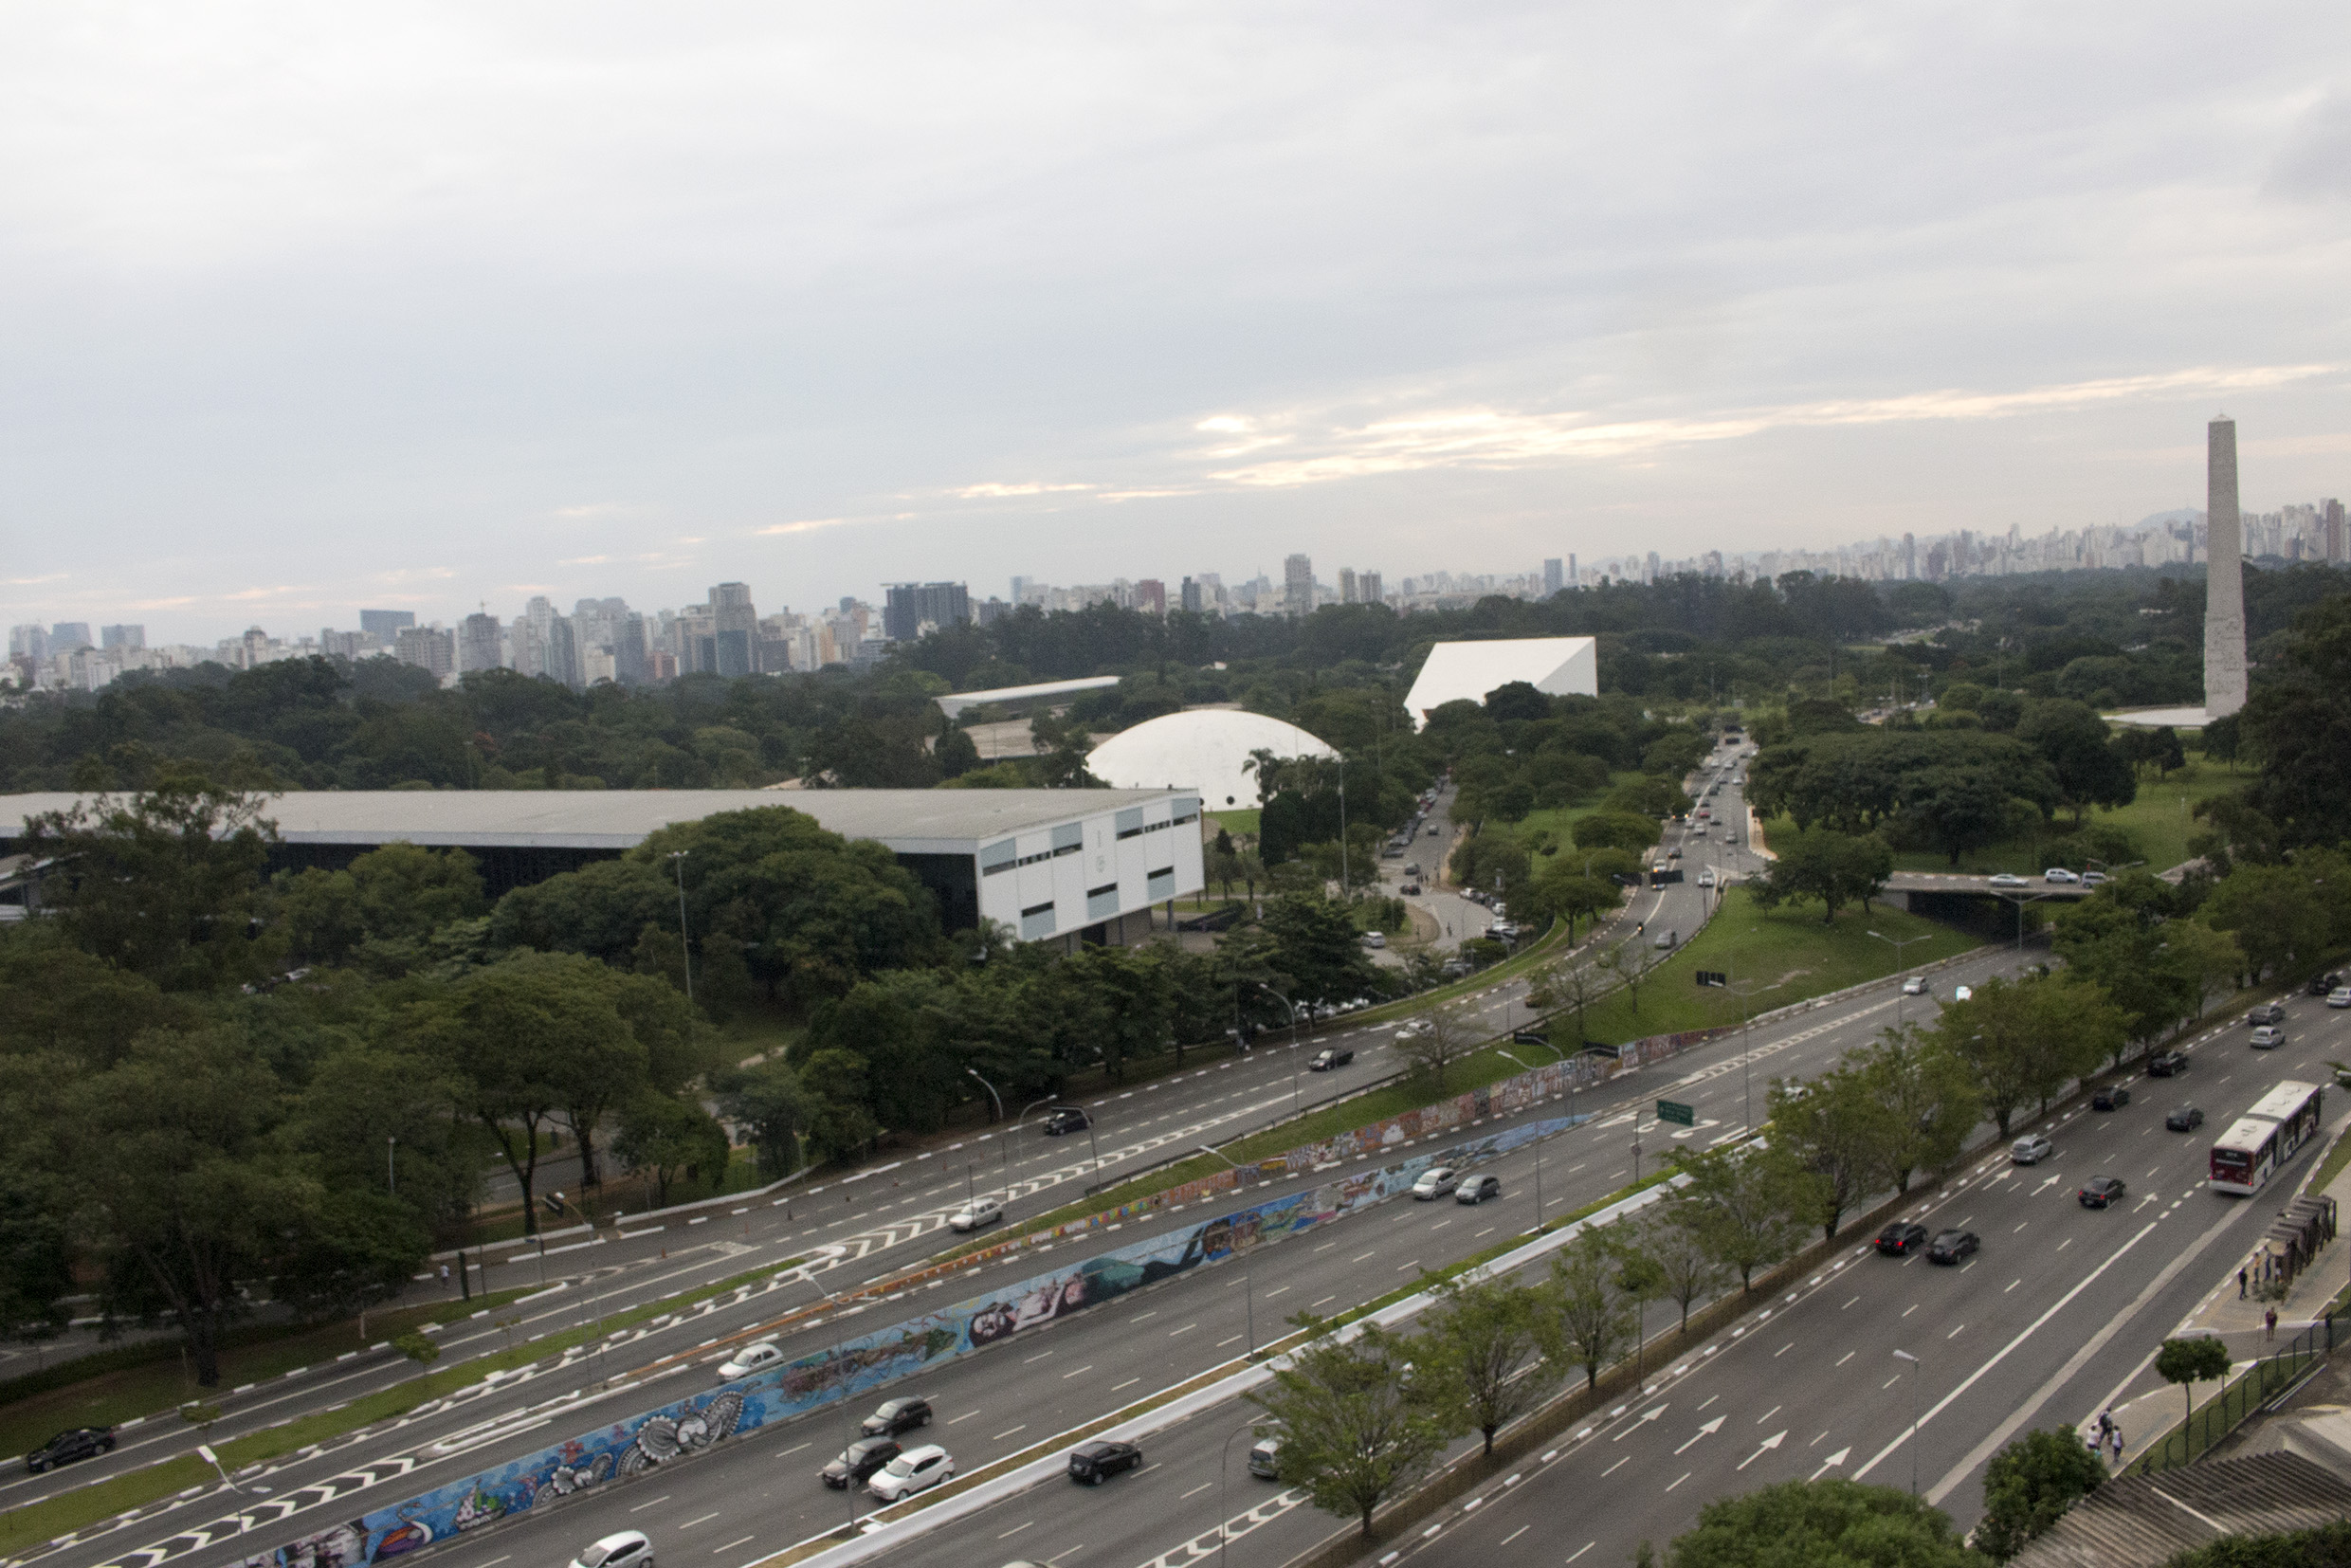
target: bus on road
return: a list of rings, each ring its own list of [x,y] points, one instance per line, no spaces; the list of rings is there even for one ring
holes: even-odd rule
[[[2210,1158],[2210,1186],[2215,1191],[2236,1194],[2255,1194],[2288,1158],[2321,1130],[2323,1091],[2319,1085],[2290,1081],[2280,1083],[2229,1127],[2213,1147]]]

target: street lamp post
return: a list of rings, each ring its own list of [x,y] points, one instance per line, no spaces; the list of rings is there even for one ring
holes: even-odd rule
[[[1254,1431],[1256,1422],[1252,1421],[1238,1428],[1229,1434],[1220,1450],[1218,1495],[1218,1507],[1219,1511],[1217,1568],[1225,1568],[1226,1559],[1225,1549],[1228,1538],[1227,1522],[1230,1517],[1227,1485],[1229,1470],[1230,1446],[1234,1437]]]
[[[1253,1358],[1255,1353],[1253,1317],[1253,1247],[1242,1253],[1244,1265],[1245,1308],[1247,1326],[1248,1356]],[[1243,1168],[1217,1150],[1206,1145],[1198,1145],[1199,1150],[1224,1162],[1239,1174]]]
[[[997,1123],[1001,1123],[1004,1114],[1001,1098],[994,1086],[973,1067],[967,1067],[967,1074],[982,1084],[989,1093],[995,1108]],[[1009,1162],[1010,1136],[1000,1149],[1004,1173],[1005,1199],[1008,1206],[1011,1198]]]
[[[1907,945],[1926,939],[1933,934],[1921,934],[1905,939],[1894,939],[1876,932],[1872,929],[1866,933],[1878,939],[1886,941],[1896,948],[1898,974],[1904,969],[1902,954]],[[1903,1026],[1904,1001],[1904,992],[1898,987],[1897,999],[1897,1029]]]
[[[1910,1430],[1910,1446],[1912,1449],[1912,1489],[1914,1500],[1919,1494],[1918,1444],[1919,1416],[1918,1412],[1919,1392],[1918,1384],[1923,1372],[1923,1364],[1917,1357],[1904,1350],[1896,1349],[1892,1354],[1898,1359],[1909,1364],[1912,1387],[1912,1420]]]

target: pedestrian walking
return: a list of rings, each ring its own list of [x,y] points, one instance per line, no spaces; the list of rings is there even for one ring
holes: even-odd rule
[[[2273,1341],[2279,1315],[2272,1305],[2265,1310],[2265,1338]]]
[[[2123,1463],[2124,1441],[2118,1425],[2110,1433],[2110,1446],[2114,1464],[2119,1467]]]
[[[445,1291],[448,1288],[451,1282],[450,1267],[445,1262],[439,1266],[439,1275],[441,1285]]]
[[[2245,1267],[2240,1267],[2237,1273],[2237,1282],[2239,1285],[2239,1299],[2248,1299],[2249,1274]]]

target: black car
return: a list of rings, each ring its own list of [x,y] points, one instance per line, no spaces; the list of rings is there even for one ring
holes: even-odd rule
[[[909,1396],[887,1400],[861,1423],[861,1431],[867,1436],[894,1435],[931,1424],[933,1412],[925,1398]]]
[[[1923,1226],[1916,1223],[1896,1221],[1886,1226],[1875,1238],[1875,1246],[1880,1254],[1895,1256],[1911,1254],[1929,1240],[1929,1233]]]
[[[2202,1125],[2205,1120],[2204,1113],[2198,1108],[2191,1105],[2178,1107],[2166,1117],[2165,1124],[2168,1130],[2182,1132],[2192,1131]]]
[[[862,1485],[900,1454],[902,1447],[893,1437],[866,1437],[851,1444],[846,1450],[820,1469],[820,1477],[828,1487],[844,1490]]]
[[[2078,1201],[2086,1208],[2104,1209],[2123,1199],[2126,1185],[2119,1178],[2104,1176],[2094,1176],[2078,1191]]]
[[[1417,881],[1407,881],[1399,888],[1400,894],[1407,896],[1416,896],[1422,893],[1423,889]]]
[[[1070,1453],[1068,1460],[1068,1473],[1073,1481],[1088,1485],[1099,1485],[1110,1476],[1141,1467],[1142,1455],[1138,1445],[1121,1441],[1095,1440],[1081,1445]]]
[[[26,1460],[27,1469],[34,1473],[44,1472],[59,1465],[91,1457],[110,1451],[117,1445],[112,1428],[81,1428],[59,1432],[40,1448],[27,1454]]]
[[[2150,1077],[2170,1077],[2184,1071],[2190,1067],[2190,1059],[2184,1050],[2173,1049],[2152,1055],[2148,1060],[2147,1068]]]
[[[1056,1107],[1042,1123],[1047,1136],[1060,1136],[1089,1128],[1090,1121],[1085,1111],[1074,1106]]]
[[[1474,1205],[1502,1195],[1502,1185],[1498,1176],[1489,1174],[1464,1180],[1455,1190],[1456,1203]]]
[[[1959,1230],[1949,1230],[1936,1234],[1928,1248],[1927,1256],[1929,1263],[1951,1265],[1958,1264],[1978,1251],[1981,1240],[1975,1232]]]
[[[1319,1052],[1308,1064],[1309,1070],[1318,1072],[1326,1071],[1351,1064],[1354,1058],[1354,1050],[1344,1048],[1328,1048]]]
[[[2130,1097],[2127,1087],[2120,1085],[2110,1085],[2095,1090],[2090,1107],[2096,1111],[2114,1111],[2128,1103]]]
[[[2334,972],[2328,972],[2312,977],[2306,984],[2306,994],[2310,995],[2323,996],[2343,983],[2342,975]]]
[[[2255,1026],[2283,1024],[2287,1015],[2281,1005],[2273,1002],[2257,1006],[2250,1010],[2245,1020],[2247,1024]],[[2317,991],[2313,994],[2324,994],[2324,991]]]

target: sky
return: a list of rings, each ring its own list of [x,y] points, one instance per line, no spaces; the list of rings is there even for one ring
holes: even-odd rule
[[[653,609],[747,580],[763,612],[944,577],[1002,595],[1012,574],[1061,583],[1280,570],[1292,550],[1336,570],[1530,572],[1547,556],[1819,547],[1904,531],[2083,527],[2201,502],[2204,421],[2236,417],[2249,509],[2351,491],[2351,9],[2337,3],[1595,4],[660,5],[17,4],[0,55],[0,621],[144,621],[152,642],[355,626],[362,605],[438,618],[613,593]]]

